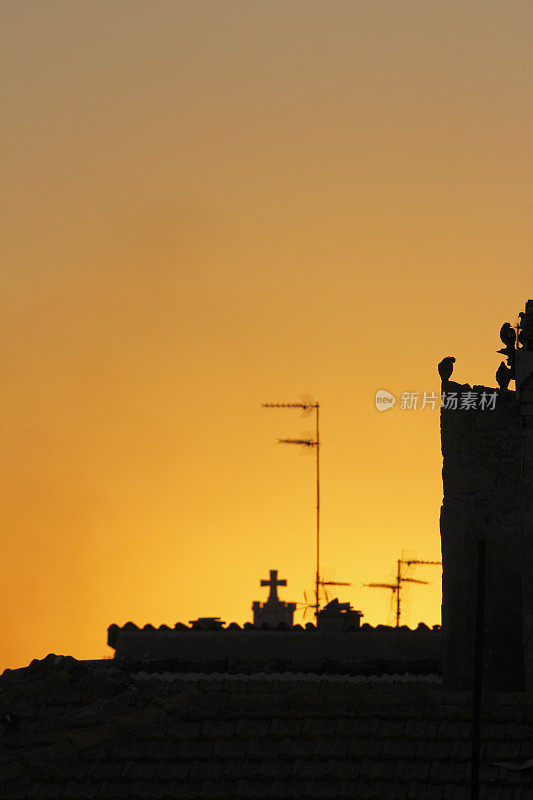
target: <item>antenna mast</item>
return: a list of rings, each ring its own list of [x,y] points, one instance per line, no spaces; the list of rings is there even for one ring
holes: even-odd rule
[[[314,447],[316,451],[316,564],[315,587],[315,614],[318,625],[318,615],[320,608],[319,590],[321,585],[320,574],[320,448],[319,425],[319,414],[320,404],[309,401],[305,401],[297,403],[266,403],[262,404],[262,408],[298,408],[303,410],[304,414],[311,413],[314,409],[316,413],[316,430],[314,439],[300,438],[298,439],[294,438],[278,439],[278,443],[283,444],[294,444],[306,447]]]
[[[397,565],[396,583],[391,584],[387,583],[376,583],[362,584],[366,587],[373,588],[386,588],[392,591],[396,596],[396,628],[400,628],[401,604],[401,587],[404,582],[422,584],[427,584],[430,582],[407,577],[403,575],[401,569],[402,565],[410,566],[417,565],[441,565],[442,561],[431,561],[415,559],[404,560],[398,558]]]

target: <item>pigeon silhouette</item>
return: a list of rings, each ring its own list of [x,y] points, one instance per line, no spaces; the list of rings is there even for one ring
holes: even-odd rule
[[[442,382],[449,381],[450,378],[453,372],[453,366],[455,362],[455,357],[449,357],[444,358],[438,365],[438,371],[441,378]]]
[[[502,360],[496,372],[496,379],[499,386],[501,390],[506,390],[512,377],[513,371],[505,365],[505,364]]]
[[[506,346],[510,347],[514,347],[516,339],[516,332],[509,322],[503,324],[500,330],[500,336],[501,340]]]

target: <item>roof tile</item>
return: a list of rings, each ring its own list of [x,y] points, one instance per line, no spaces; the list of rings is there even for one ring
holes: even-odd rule
[[[315,741],[310,739],[302,739],[288,738],[278,742],[277,747],[278,755],[283,758],[288,758],[292,759],[299,758],[310,758],[313,754],[315,746]],[[260,749],[260,744],[257,745]]]
[[[181,761],[164,761],[154,764],[154,781],[163,781],[167,782],[172,781],[185,781],[189,776],[191,765],[190,761],[185,762]]]
[[[40,781],[35,781],[32,785],[27,795],[28,800],[40,800],[43,798],[49,799],[49,795],[46,784]]]
[[[138,729],[156,722],[162,721],[166,716],[164,711],[155,705],[136,711],[131,712],[115,717],[115,723],[119,726],[121,730],[127,733],[138,730]]]
[[[327,768],[323,762],[310,759],[305,759],[298,762],[298,775],[303,778],[310,779],[320,778],[324,776]]]
[[[135,736],[140,740],[152,742],[165,741],[171,734],[173,738],[180,738],[176,736],[178,729],[176,725],[176,728],[170,732],[169,717],[167,716],[166,720],[162,718],[158,721],[145,726],[135,732]]]
[[[24,773],[25,769],[22,763],[13,760],[9,762],[0,764],[0,783],[4,781],[10,780],[18,777]]]
[[[491,785],[486,788],[486,800],[514,800],[514,793],[511,793],[508,791],[508,787],[503,786]]]
[[[471,795],[470,782],[461,785],[455,784],[445,784],[443,794],[443,800],[471,800]]]
[[[373,779],[380,778],[384,773],[386,768],[383,761],[379,759],[365,758],[362,763],[361,768],[361,776],[367,779]]]
[[[253,680],[245,680],[246,688],[230,685],[222,692],[223,683],[209,679],[209,689],[191,697],[179,687],[177,705],[171,702],[178,686],[190,686],[190,681],[165,681],[158,705],[152,700],[155,683],[105,702],[96,709],[101,718],[127,719],[128,733],[116,727],[113,738],[81,747],[78,754],[52,762],[48,760],[59,754],[47,745],[33,745],[40,739],[30,736],[23,773],[2,785],[14,790],[4,798],[14,800],[26,797],[42,766],[53,781],[40,787],[43,793],[66,791],[64,800],[78,800],[92,793],[103,800],[122,797],[138,800],[174,800],[179,797],[232,797],[236,790],[247,800],[262,794],[284,799],[329,796],[399,800],[462,800],[468,777],[469,743],[469,708],[450,701],[446,710],[439,709],[439,698],[406,692],[397,697],[388,687],[358,688],[353,693],[340,684],[281,681],[278,689],[268,681],[259,691],[251,691]],[[525,725],[517,726],[521,705],[508,710],[495,722],[500,734],[491,740],[483,726],[485,752],[498,752],[502,761],[522,762],[532,754],[524,735]],[[531,776],[523,771],[512,771],[482,763],[482,780],[489,787],[504,788],[503,800],[518,800]],[[66,719],[56,708],[58,730],[91,736],[109,722],[72,730],[74,717]],[[159,719],[146,724],[146,710],[157,708]],[[25,775],[34,775],[32,784],[25,783]],[[147,702],[140,716],[134,711]],[[77,707],[81,705],[82,694],[78,692]]]
[[[361,778],[361,771],[363,762],[360,760],[353,760],[343,759],[335,762],[335,769],[338,777],[352,781]],[[328,771],[330,762],[328,762]]]
[[[133,781],[142,779],[144,772],[144,762],[140,761],[129,760],[125,763],[123,768],[120,774],[121,779],[124,780]]]
[[[33,747],[18,752],[17,758],[28,766],[36,768],[44,767],[51,762],[59,760],[70,756],[75,752],[73,746],[67,741],[59,742],[49,745]]]
[[[110,798],[114,796],[113,793],[116,783],[114,782],[104,780],[98,785],[96,797],[100,800],[100,798]],[[59,798],[62,798],[62,795],[59,795]]]
[[[337,720],[337,722],[335,730],[338,735],[346,736],[347,735],[355,735],[357,732],[357,719],[354,717],[344,716],[340,716]]]
[[[159,761],[161,759],[162,755],[166,743],[156,740],[152,741],[146,741],[145,746],[145,762]],[[169,746],[175,748],[176,746],[174,742],[168,742]]]
[[[375,781],[361,780],[358,786],[356,798],[363,800],[370,800],[375,797]]]
[[[297,735],[301,733],[303,726],[303,720],[298,720],[290,718],[291,717],[285,718],[277,717],[272,720],[269,731],[269,736],[279,738],[287,736]],[[238,724],[235,732],[239,733],[240,729]]]
[[[90,768],[90,763],[80,761],[76,756],[51,763],[47,767],[46,772],[49,778],[53,780],[55,779],[60,780],[67,781],[80,779],[86,776]]]
[[[232,797],[234,788],[231,783],[218,780],[210,780],[202,783],[201,785],[197,787],[195,796],[199,798],[205,798],[209,800],[221,800]]]
[[[390,781],[380,780],[376,782],[375,789],[376,796],[377,796],[382,800],[404,800],[407,796],[408,786],[410,786],[406,783],[396,781],[392,782]]]
[[[480,765],[480,780],[487,783],[495,783],[498,779],[499,768],[489,763],[482,762]]]
[[[269,761],[269,774],[272,779],[281,779],[290,778],[292,771],[292,762],[288,760],[274,759]]]
[[[512,800],[530,800],[531,796],[532,788],[532,783],[531,780],[528,786],[524,785],[516,786],[514,788],[515,793]]]
[[[242,758],[245,752],[245,742],[238,740],[221,739],[213,742],[201,742],[200,744],[210,744],[210,750],[214,758],[231,759]],[[209,755],[210,751],[206,754]]]
[[[85,770],[84,774],[87,780],[105,780],[117,777],[117,774],[120,774],[120,769],[117,769],[117,762],[99,760],[95,760],[84,763]],[[59,769],[56,773],[58,777],[66,777],[63,769]],[[141,764],[141,762],[130,762],[133,763]]]
[[[207,759],[213,754],[214,747],[219,746],[224,740],[219,741],[212,739],[194,739],[192,740],[180,742],[179,751],[179,758],[188,760]]]
[[[338,793],[338,788],[335,784],[328,781],[324,781],[308,780],[305,785],[305,795],[311,798],[336,798]]]
[[[436,759],[436,755],[435,752],[437,739],[416,739],[416,751],[415,751],[417,759],[422,759],[432,761]]]
[[[345,755],[348,747],[349,741],[346,736],[342,736],[335,734],[327,737],[321,737],[316,740],[313,752],[313,756],[322,758],[333,757],[339,757]]]
[[[70,798],[74,798],[76,800],[93,800],[97,795],[100,785],[99,783],[85,782],[70,782],[65,789],[63,795],[64,800],[70,800]]]
[[[349,780],[343,780],[339,782],[338,792],[338,796],[339,800],[354,800],[355,797],[358,797],[357,792],[356,786],[359,785],[359,781]]]
[[[425,794],[426,784],[416,780],[409,782],[408,787],[408,795],[409,800],[425,800]]]
[[[268,789],[264,784],[253,781],[241,780],[236,783],[234,791],[234,797],[240,800],[250,800],[257,797],[266,797]]]
[[[403,775],[407,781],[424,781],[428,780],[430,772],[431,762],[429,761],[413,760],[404,762],[404,770]]]
[[[271,722],[267,719],[251,718],[245,718],[241,717],[236,723],[235,728],[235,735],[242,735],[258,737],[263,736],[263,737],[268,735]]]
[[[451,742],[450,758],[456,760],[465,760],[470,759],[471,753],[471,742],[468,740],[456,740]]]
[[[166,730],[163,730],[163,738],[171,737],[177,740],[184,739],[198,739],[202,734],[203,721],[192,719],[184,719],[179,712],[173,712],[167,716],[166,722],[167,726]],[[143,733],[152,730],[152,725],[148,728],[143,729]],[[160,723],[155,723],[153,727],[161,729]]]
[[[148,744],[144,741],[139,741],[130,736],[123,735],[114,741],[109,743],[109,753],[111,758],[120,761],[127,761],[131,759],[144,759]]]
[[[433,748],[432,753],[434,758],[443,760],[447,760],[451,757],[452,742],[450,741],[435,740],[433,744]]]
[[[219,761],[210,759],[208,760],[198,760],[192,762],[189,773],[189,779],[204,779],[217,778],[221,777],[222,771],[222,763]]]
[[[440,783],[429,783],[425,785],[425,800],[442,800],[443,794],[443,784],[439,782]]]
[[[523,761],[527,760],[533,756],[533,741],[525,739],[520,742],[519,757],[519,761]]]
[[[515,741],[491,741],[486,743],[485,754],[485,759],[488,761],[494,761],[511,762],[519,759],[520,745]]]
[[[246,761],[242,758],[240,759],[226,759],[221,765],[221,774],[226,780],[235,781],[240,778],[244,778],[248,776],[246,769]],[[254,762],[254,765],[260,762]]]
[[[280,743],[279,741],[267,739],[259,740],[254,741],[254,755],[259,758],[262,759],[266,757],[275,758],[279,758]]]

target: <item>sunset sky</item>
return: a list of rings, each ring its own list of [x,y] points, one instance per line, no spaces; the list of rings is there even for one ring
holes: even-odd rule
[[[341,592],[372,624],[392,622],[389,591],[361,587],[364,582],[391,580],[400,552],[424,559],[440,559],[439,514],[442,492],[438,409],[375,411],[375,390],[439,392],[438,360],[454,354],[456,381],[494,385],[500,324],[513,321],[533,292],[533,4],[528,0],[320,0],[19,0],[2,4],[2,370],[2,538],[0,667],[18,667],[52,652],[93,659],[113,654],[105,642],[109,623],[170,624],[207,615],[241,623],[251,619],[251,602],[267,598],[259,583],[275,567],[288,582],[280,597],[300,602],[314,582],[314,459],[276,440],[312,432],[312,420],[295,411],[261,410],[264,401],[297,400],[306,392],[321,403],[323,564],[326,577],[353,583]],[[440,567],[425,567],[411,574],[432,584],[405,590],[405,624],[440,623]]]

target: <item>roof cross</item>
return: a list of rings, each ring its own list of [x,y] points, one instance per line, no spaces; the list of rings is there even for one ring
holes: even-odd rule
[[[270,570],[270,579],[261,579],[260,583],[261,587],[269,586],[270,590],[268,600],[268,602],[280,602],[277,593],[277,586],[286,586],[287,584],[286,579],[277,579],[278,570]]]

